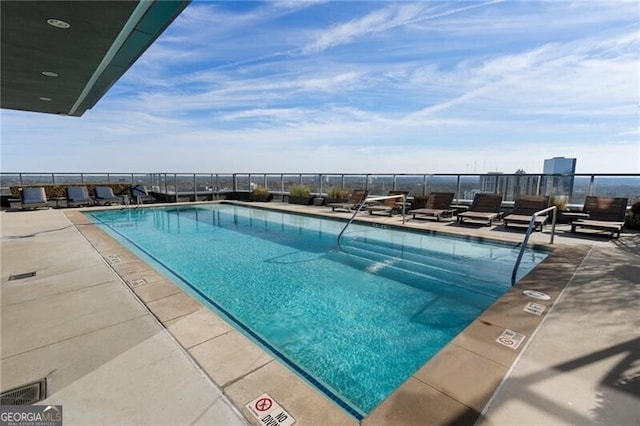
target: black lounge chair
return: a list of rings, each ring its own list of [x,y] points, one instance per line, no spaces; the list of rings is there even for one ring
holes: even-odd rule
[[[21,210],[32,209],[36,209],[41,207],[48,208],[49,206],[44,187],[25,187],[20,191],[21,197]]]
[[[335,209],[348,211],[353,209],[357,209],[366,199],[368,195],[369,190],[354,190],[351,195],[349,199],[346,203],[331,203],[327,204],[327,207],[331,207],[333,212],[337,210]]]
[[[501,206],[503,197],[501,194],[487,193],[477,193],[475,196],[471,206],[468,211],[458,214],[457,218],[460,223],[463,223],[465,219],[469,219],[479,221],[487,221],[488,226],[492,226],[493,220],[500,219],[502,213],[501,210]]]
[[[394,214],[399,214],[402,210],[404,202],[405,203],[408,192],[404,191],[389,191],[388,195],[390,196],[397,195],[403,195],[403,198],[398,197],[396,198],[388,198],[383,201],[385,203],[366,206],[365,208],[369,213],[370,215],[377,214],[382,214],[387,215],[391,217]]]
[[[115,196],[111,187],[107,186],[98,186],[94,188],[94,198],[95,204],[108,206],[114,203],[121,203],[122,201],[120,197]]]
[[[412,210],[409,213],[413,215],[413,219],[417,219],[416,215],[420,215],[425,218],[428,217],[435,217],[438,222],[441,217],[450,216],[452,217],[455,210],[450,207],[455,194],[451,192],[431,192],[425,206],[426,207]]]
[[[510,223],[514,224],[529,225],[534,213],[549,207],[549,196],[519,195],[515,201],[512,213],[504,217],[504,223],[506,229]],[[535,220],[534,229],[538,229],[542,232],[543,226],[547,223],[548,216],[546,215],[537,216]]]
[[[67,196],[67,207],[74,207],[89,206],[93,204],[93,201],[90,197],[87,188],[84,186],[70,186],[66,188]]]
[[[571,228],[571,232],[575,234],[577,227],[611,232],[613,237],[619,237],[624,225],[626,210],[628,198],[615,198],[587,196],[584,203],[583,211],[589,214],[589,219],[580,219],[572,222]]]

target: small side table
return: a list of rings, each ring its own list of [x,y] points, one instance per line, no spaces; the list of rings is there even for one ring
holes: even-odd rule
[[[457,215],[458,213],[462,213],[468,211],[470,206],[466,205],[457,204],[453,204],[449,206],[449,209],[454,210],[454,214]]]
[[[576,220],[583,219],[587,219],[589,218],[589,214],[585,213],[575,212],[559,212],[562,217],[567,219],[569,223],[571,223]]]
[[[56,209],[60,208],[60,201],[66,201],[66,197],[54,197],[50,199],[54,201],[55,201],[56,205],[55,206]]]

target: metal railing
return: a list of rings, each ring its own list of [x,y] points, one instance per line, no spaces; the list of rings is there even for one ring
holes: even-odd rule
[[[383,200],[397,198],[402,198],[402,224],[405,224],[406,220],[406,196],[403,194],[398,194],[396,195],[392,195],[376,197],[369,197],[364,200],[360,203],[355,211],[349,220],[343,228],[339,234],[337,238],[337,244],[339,249],[342,250],[341,239],[344,233],[348,227],[354,220],[357,214],[361,212],[362,208],[370,202]]]
[[[555,230],[557,217],[557,206],[552,206],[536,212],[532,216],[528,227],[522,242],[520,250],[515,264],[512,272],[511,281],[512,286],[515,285],[517,272],[524,254],[525,249],[526,250],[529,238],[535,227],[536,218],[541,215],[549,211],[553,211],[552,220],[552,226],[549,245],[554,243]]]
[[[586,196],[626,197],[631,201],[640,197],[640,173],[614,174],[490,174],[449,173],[417,174],[395,173],[228,173],[112,173],[78,172],[51,173],[19,172],[14,173],[2,172],[0,176],[0,186],[5,196],[11,186],[42,185],[60,185],[104,183],[111,184],[118,183],[143,184],[151,191],[161,195],[167,202],[185,198],[197,200],[204,199],[215,199],[228,192],[247,192],[258,186],[266,187],[277,198],[284,199],[293,184],[302,184],[308,186],[313,194],[325,195],[332,189],[366,189],[371,194],[382,195],[392,191],[407,191],[412,196],[426,195],[431,192],[454,192],[456,204],[469,202],[477,192],[491,192],[503,194],[506,204],[514,201],[518,195],[552,195],[563,198],[570,206],[580,207]]]

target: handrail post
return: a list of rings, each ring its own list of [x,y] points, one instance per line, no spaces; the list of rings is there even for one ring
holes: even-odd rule
[[[524,254],[530,236],[532,232],[535,227],[535,221],[538,216],[548,211],[553,211],[552,220],[552,229],[550,239],[550,244],[553,244],[554,240],[556,220],[556,216],[557,206],[552,206],[539,211],[533,214],[526,232],[521,245],[520,251],[513,269],[511,279],[511,285],[514,286],[515,285],[517,272]]]
[[[198,201],[197,196],[198,196],[197,189],[197,177],[195,173],[193,175],[193,179],[194,197],[194,202],[196,202]]]
[[[177,173],[174,173],[174,189],[175,201],[177,204],[178,200],[178,192],[177,177]]]
[[[352,223],[356,216],[361,210],[364,205],[365,205],[367,201],[375,201],[393,198],[401,198],[406,202],[405,194],[398,194],[396,195],[391,195],[369,198],[367,198],[360,203],[358,207],[349,220],[338,235],[337,240],[338,248],[342,249],[340,242],[342,236],[346,230],[348,226]],[[403,225],[405,222],[405,204],[403,201]]]
[[[427,176],[425,173],[423,176],[423,177],[422,196],[426,196],[427,186]]]

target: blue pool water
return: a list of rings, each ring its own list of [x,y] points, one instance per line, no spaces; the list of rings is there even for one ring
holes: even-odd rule
[[[152,265],[164,267],[163,272],[231,320],[243,332],[275,355],[357,418],[365,416],[445,345],[510,287],[510,275],[518,253],[513,245],[393,230],[365,225],[352,224],[343,238],[343,251],[338,250],[336,239],[345,222],[221,204],[207,206],[98,211],[88,213],[109,232],[134,250],[152,259]],[[548,255],[543,251],[528,250],[520,269],[521,277]]]

